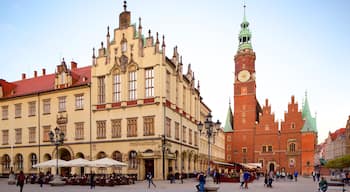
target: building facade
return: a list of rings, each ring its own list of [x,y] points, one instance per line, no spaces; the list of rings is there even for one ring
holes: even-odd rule
[[[212,110],[204,103],[200,94],[199,83],[196,87],[194,73],[189,64],[184,74],[182,60],[175,46],[172,59],[166,56],[165,37],[152,36],[150,31],[144,36],[140,17],[138,25],[131,25],[131,14],[124,3],[124,9],[119,16],[119,27],[111,31],[107,28],[106,40],[97,51],[93,50],[92,62],[91,66],[77,68],[78,63],[72,62],[69,69],[64,60],[58,65],[55,73],[47,75],[45,69],[40,77],[35,71],[34,78],[26,78],[24,73],[21,81],[9,82],[0,79],[0,104],[2,112],[2,117],[0,121],[1,139],[0,145],[1,165],[0,174],[7,174],[12,169],[16,171],[22,170],[26,173],[38,173],[37,169],[32,168],[33,164],[56,158],[55,148],[49,140],[48,133],[57,126],[65,133],[66,137],[63,145],[59,147],[59,158],[69,160],[80,157],[91,160],[107,157],[127,163],[127,167],[120,168],[94,169],[98,173],[106,173],[117,172],[128,174],[136,174],[140,180],[145,178],[146,172],[151,172],[156,179],[165,179],[170,172],[177,173],[191,173],[195,171],[206,170],[208,162],[207,137],[199,132],[197,126],[198,122],[204,122],[206,117]],[[221,161],[225,158],[223,130],[219,130],[212,142],[212,159]],[[61,173],[70,172],[81,174],[89,171],[78,168],[61,168]]]
[[[267,98],[263,106],[261,106],[257,99],[256,86],[256,75],[255,64],[256,56],[251,43],[251,33],[248,27],[249,25],[244,12],[244,16],[239,37],[239,43],[238,50],[234,58],[235,63],[234,92],[234,111],[229,107],[225,128],[226,136],[226,161],[230,162],[245,163],[261,163],[263,171],[269,171],[292,172],[297,171],[304,174],[309,174],[313,171],[315,150],[317,142],[317,138],[316,119],[311,115],[307,98],[306,96],[304,102],[301,111],[293,95],[291,101],[288,105],[288,109],[284,115],[284,119],[280,123],[275,119],[275,115],[271,110],[271,106]]]

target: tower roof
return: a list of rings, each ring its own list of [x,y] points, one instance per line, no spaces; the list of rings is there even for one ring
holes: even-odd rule
[[[225,133],[229,132],[233,132],[233,122],[232,111],[231,106],[229,106],[226,118],[225,125],[223,130]]]
[[[244,5],[244,13],[243,20],[241,24],[241,30],[239,34],[239,46],[238,50],[251,49],[252,49],[251,40],[251,33],[248,27],[249,27],[249,23],[246,18],[246,5]]]
[[[304,121],[304,123],[303,127],[301,131],[304,132],[317,132],[316,117],[312,117],[310,110],[308,101],[307,97],[307,93],[305,93],[305,99],[302,108],[302,117]]]

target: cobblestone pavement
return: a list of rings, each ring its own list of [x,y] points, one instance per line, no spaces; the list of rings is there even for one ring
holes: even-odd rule
[[[45,185],[41,189],[38,184],[25,184],[24,187],[23,192],[38,192],[42,191],[57,192],[88,192],[92,191],[101,192],[165,192],[196,192],[195,187],[194,186],[198,183],[193,179],[186,179],[182,185],[178,180],[175,184],[171,184],[167,181],[154,181],[157,186],[154,189],[153,186],[148,190],[146,181],[139,181],[132,185],[128,185],[109,187],[96,186],[96,189],[90,190],[89,186],[70,186],[52,187],[49,185]],[[290,181],[275,181],[273,184],[273,188],[267,188],[263,186],[263,179],[257,180],[249,184],[249,189],[240,189],[239,184],[237,183],[223,183],[219,184],[220,187],[219,192],[247,191],[258,192],[317,192],[317,184],[313,182],[311,178],[298,178],[298,182]],[[14,185],[7,185],[7,179],[0,179],[0,192],[18,192],[19,188]],[[332,188],[327,191],[342,191],[341,188]],[[348,192],[350,191],[350,186],[345,187]]]

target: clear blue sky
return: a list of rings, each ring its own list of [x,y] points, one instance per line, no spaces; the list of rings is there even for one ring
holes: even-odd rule
[[[262,105],[267,97],[278,120],[283,118],[291,95],[295,95],[300,107],[307,89],[311,112],[316,113],[320,143],[324,140],[329,132],[344,127],[350,113],[350,65],[348,57],[350,50],[350,1],[344,0],[325,1],[309,0],[271,0],[267,1],[255,0],[246,0],[247,8],[247,18],[250,23],[253,48],[256,53],[257,97]],[[22,72],[32,78],[34,69],[40,72],[45,67],[48,73],[53,73],[56,66],[64,56],[69,62],[72,58],[82,66],[91,65],[92,47],[99,47],[101,41],[105,41],[106,29],[108,25],[113,29],[117,27],[119,14],[123,9],[121,0],[1,0],[0,5],[0,77],[9,81],[19,80]],[[187,71],[187,64],[191,63],[196,79],[200,81],[202,98],[212,110],[214,118],[224,122],[229,103],[229,99],[233,100],[233,85],[234,63],[233,58],[238,48],[238,35],[243,15],[243,1],[224,0],[220,1],[199,0],[185,1],[146,0],[148,1],[128,1],[128,9],[132,14],[132,22],[136,24],[141,16],[144,31],[151,29],[153,35],[157,32],[165,35],[167,54],[171,58],[173,47],[177,45]]]

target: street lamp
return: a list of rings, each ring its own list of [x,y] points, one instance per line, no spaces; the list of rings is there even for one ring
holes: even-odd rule
[[[161,146],[160,146],[162,150],[162,172],[163,180],[165,180],[165,153],[168,148],[171,147],[171,144],[166,142],[166,136],[163,134],[161,135],[160,136],[162,140]]]
[[[51,183],[51,185],[61,185],[63,181],[61,179],[58,173],[58,146],[63,145],[64,141],[65,134],[57,127],[54,130],[54,132],[52,131],[51,130],[49,134],[50,142],[54,144],[56,149],[56,174],[53,181],[49,183]]]
[[[213,122],[211,113],[209,113],[206,118],[205,123],[204,121],[204,125],[205,131],[204,129],[203,131],[203,126],[202,122],[199,122],[198,125],[198,129],[200,133],[201,134],[202,134],[202,130],[204,135],[205,134],[207,136],[208,140],[208,176],[210,175],[210,156],[211,158],[210,151],[210,146],[211,142],[210,141],[211,137],[215,136],[215,134],[219,131],[221,123],[218,119],[217,122]]]

